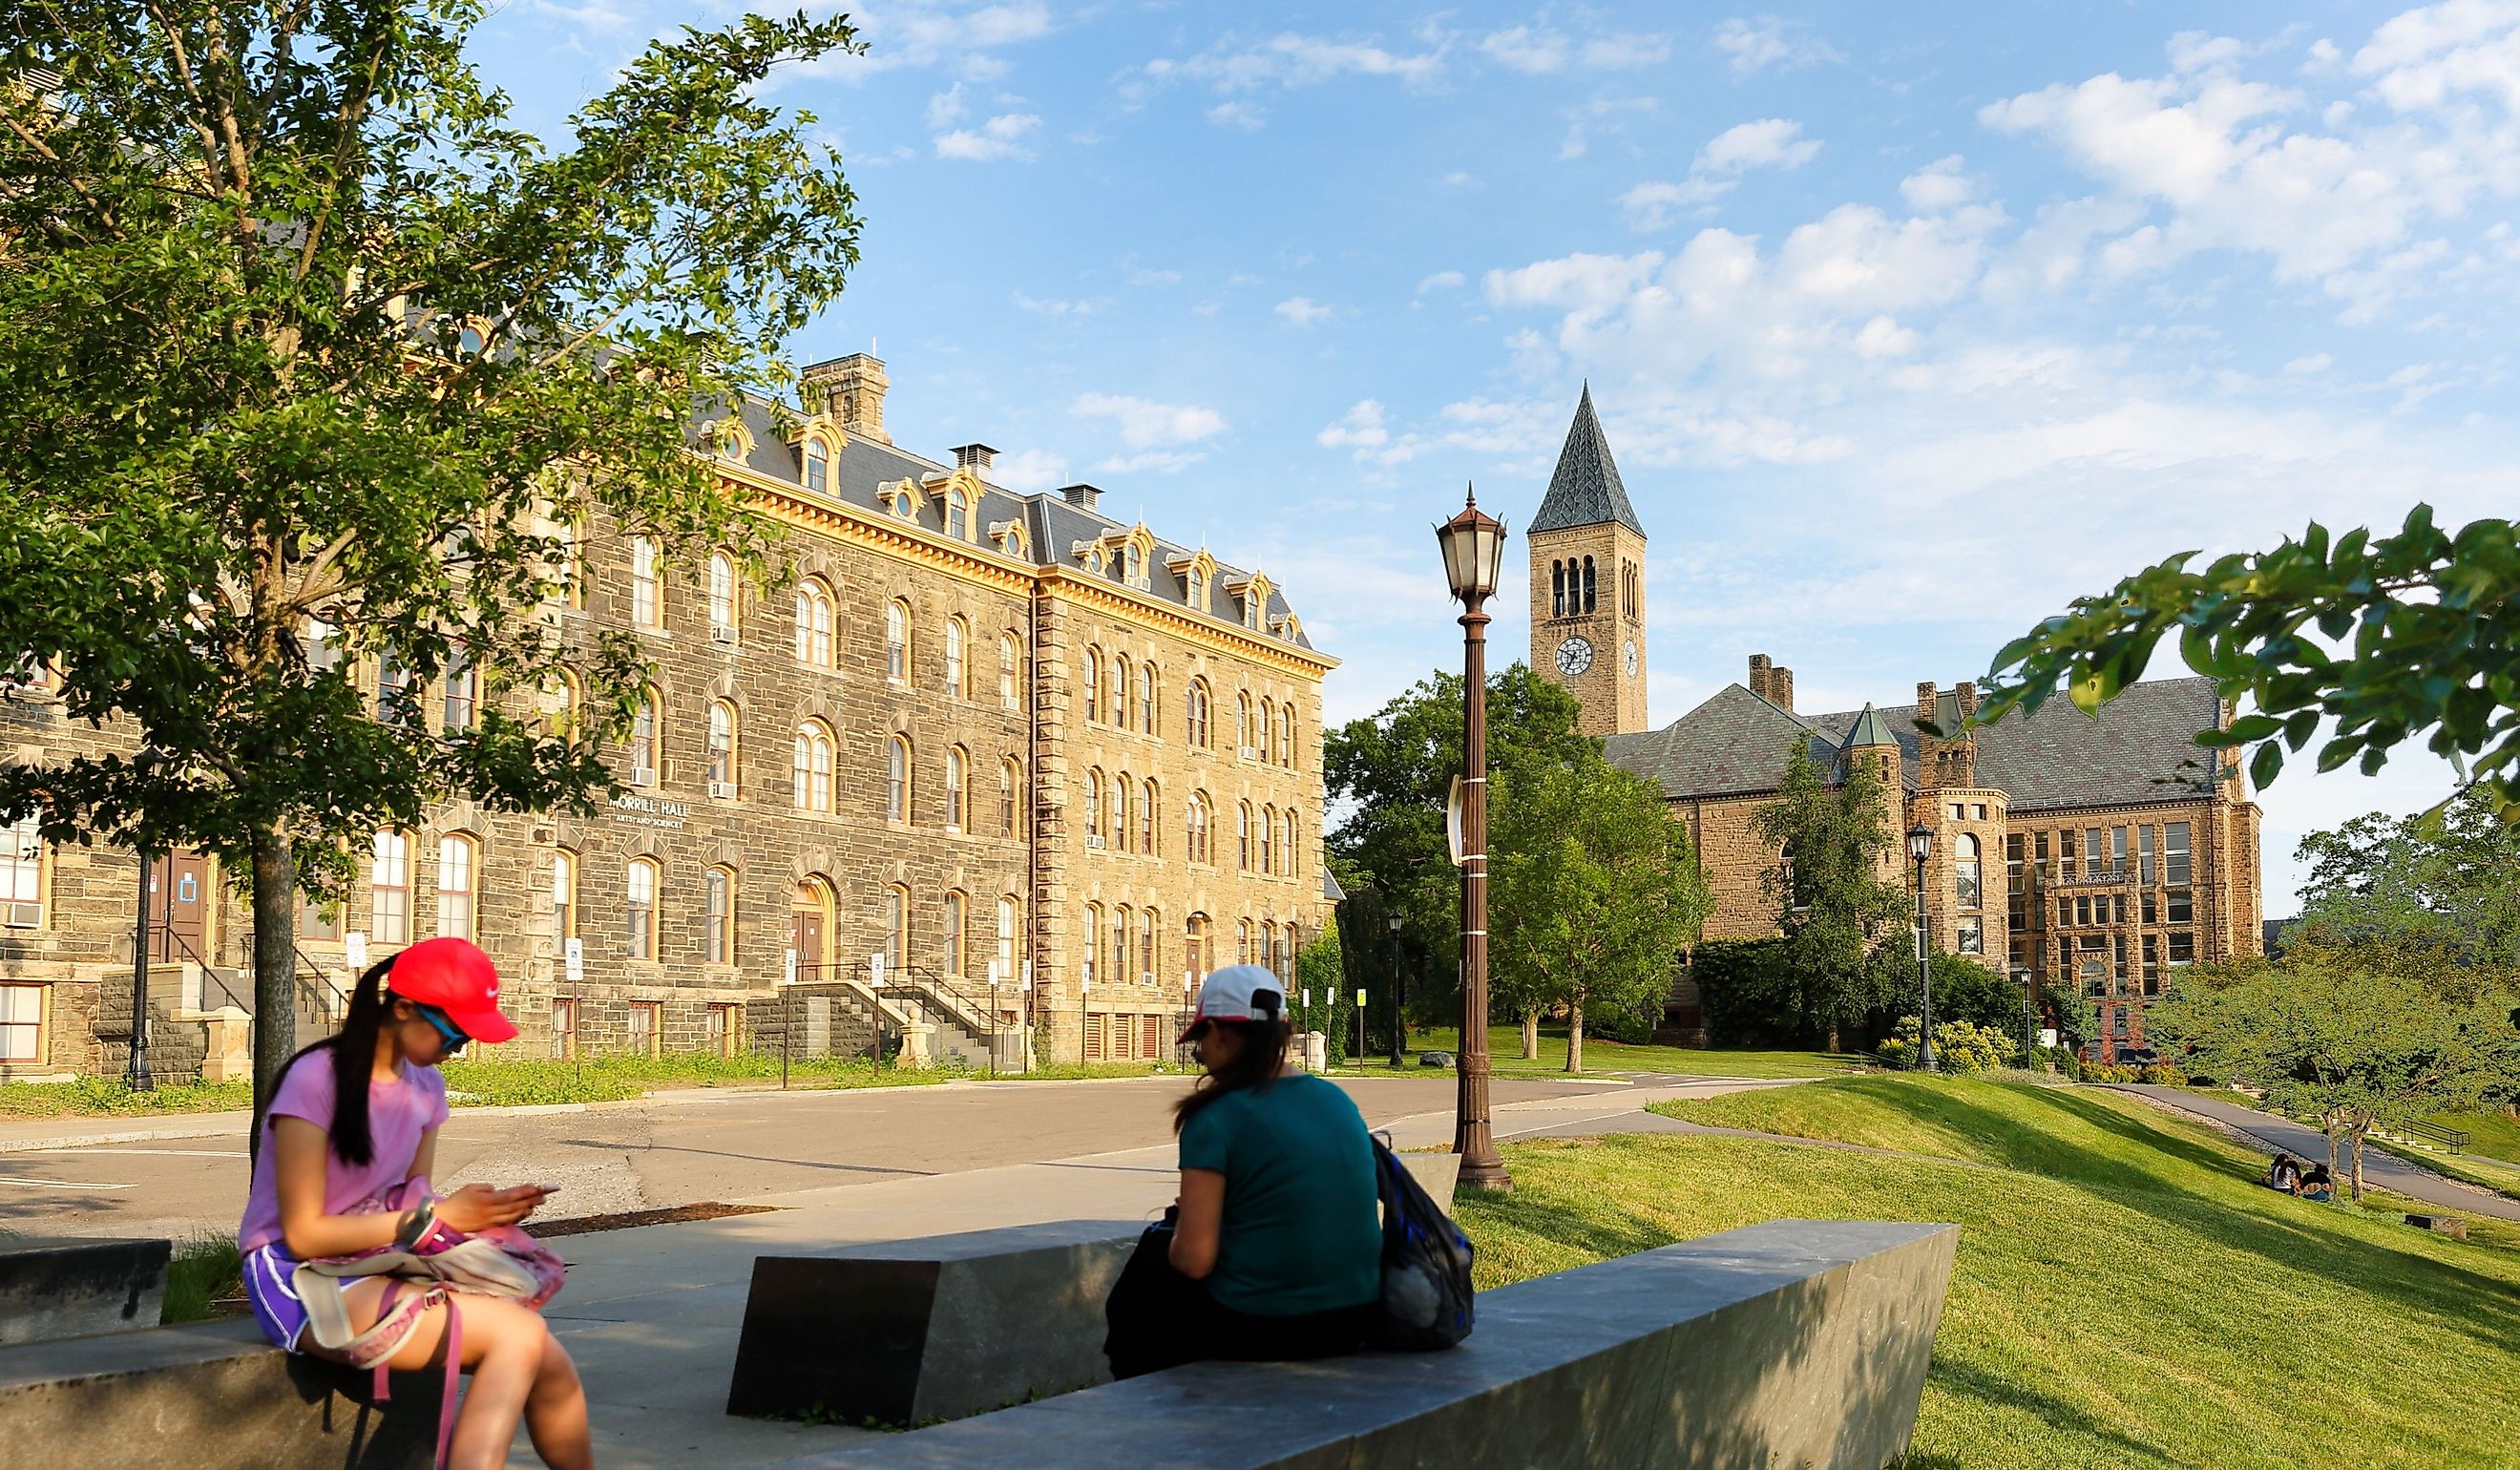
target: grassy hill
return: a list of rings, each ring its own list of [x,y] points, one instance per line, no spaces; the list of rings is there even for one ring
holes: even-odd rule
[[[2520,1466],[2520,1440],[2498,1423],[2520,1369],[2520,1230],[2485,1225],[2467,1245],[2416,1230],[2373,1211],[2303,1203],[2254,1186],[2263,1159],[2130,1098],[2100,1091],[1885,1076],[1833,1080],[1660,1108],[1690,1120],[1897,1150],[1893,1156],[1738,1138],[1651,1136],[1535,1141],[1507,1148],[1516,1191],[1499,1200],[1464,1197],[1461,1215],[1479,1246],[1483,1286],[1779,1217],[1950,1221],[1964,1229],[1914,1445],[1920,1466],[2293,1467],[2301,1465]]]

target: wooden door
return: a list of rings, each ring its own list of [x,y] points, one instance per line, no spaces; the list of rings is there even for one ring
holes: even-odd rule
[[[791,917],[791,942],[796,958],[796,977],[800,983],[824,980],[823,966],[825,962],[825,924],[820,894],[809,887],[800,887],[796,892]]]
[[[154,863],[150,877],[150,954],[152,960],[172,961],[190,958],[208,959],[207,919],[210,907],[208,861],[199,852],[179,851]]]

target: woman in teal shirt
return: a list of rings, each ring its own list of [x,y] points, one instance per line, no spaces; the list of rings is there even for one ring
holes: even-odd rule
[[[1361,1349],[1377,1308],[1382,1241],[1372,1143],[1358,1109],[1341,1090],[1319,1078],[1285,1070],[1289,1037],[1280,980],[1260,965],[1237,965],[1218,970],[1203,983],[1194,1019],[1181,1039],[1195,1046],[1206,1074],[1176,1109],[1181,1184],[1165,1281],[1145,1314],[1127,1313],[1115,1300],[1110,1350],[1116,1377],[1202,1359],[1293,1359],[1333,1356]]]

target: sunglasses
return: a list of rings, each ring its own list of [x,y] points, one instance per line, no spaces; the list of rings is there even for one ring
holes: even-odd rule
[[[442,1054],[451,1055],[463,1049],[472,1038],[455,1025],[441,1012],[432,1006],[415,1003],[415,1011],[440,1035],[442,1043]]]

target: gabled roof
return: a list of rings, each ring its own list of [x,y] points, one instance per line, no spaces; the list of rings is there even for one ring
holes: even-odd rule
[[[1526,530],[1526,534],[1616,522],[1643,537],[1645,533],[1628,498],[1595,410],[1587,382],[1545,498]]]
[[[1845,748],[1873,747],[1898,744],[1886,722],[1871,703],[1868,701],[1841,743]]]
[[[1658,781],[1673,798],[1771,790],[1780,781],[1796,738],[1813,735],[1815,759],[1833,760],[1836,746],[1809,723],[1737,684],[1728,686],[1664,730],[1607,736],[1604,750],[1613,765]]]

